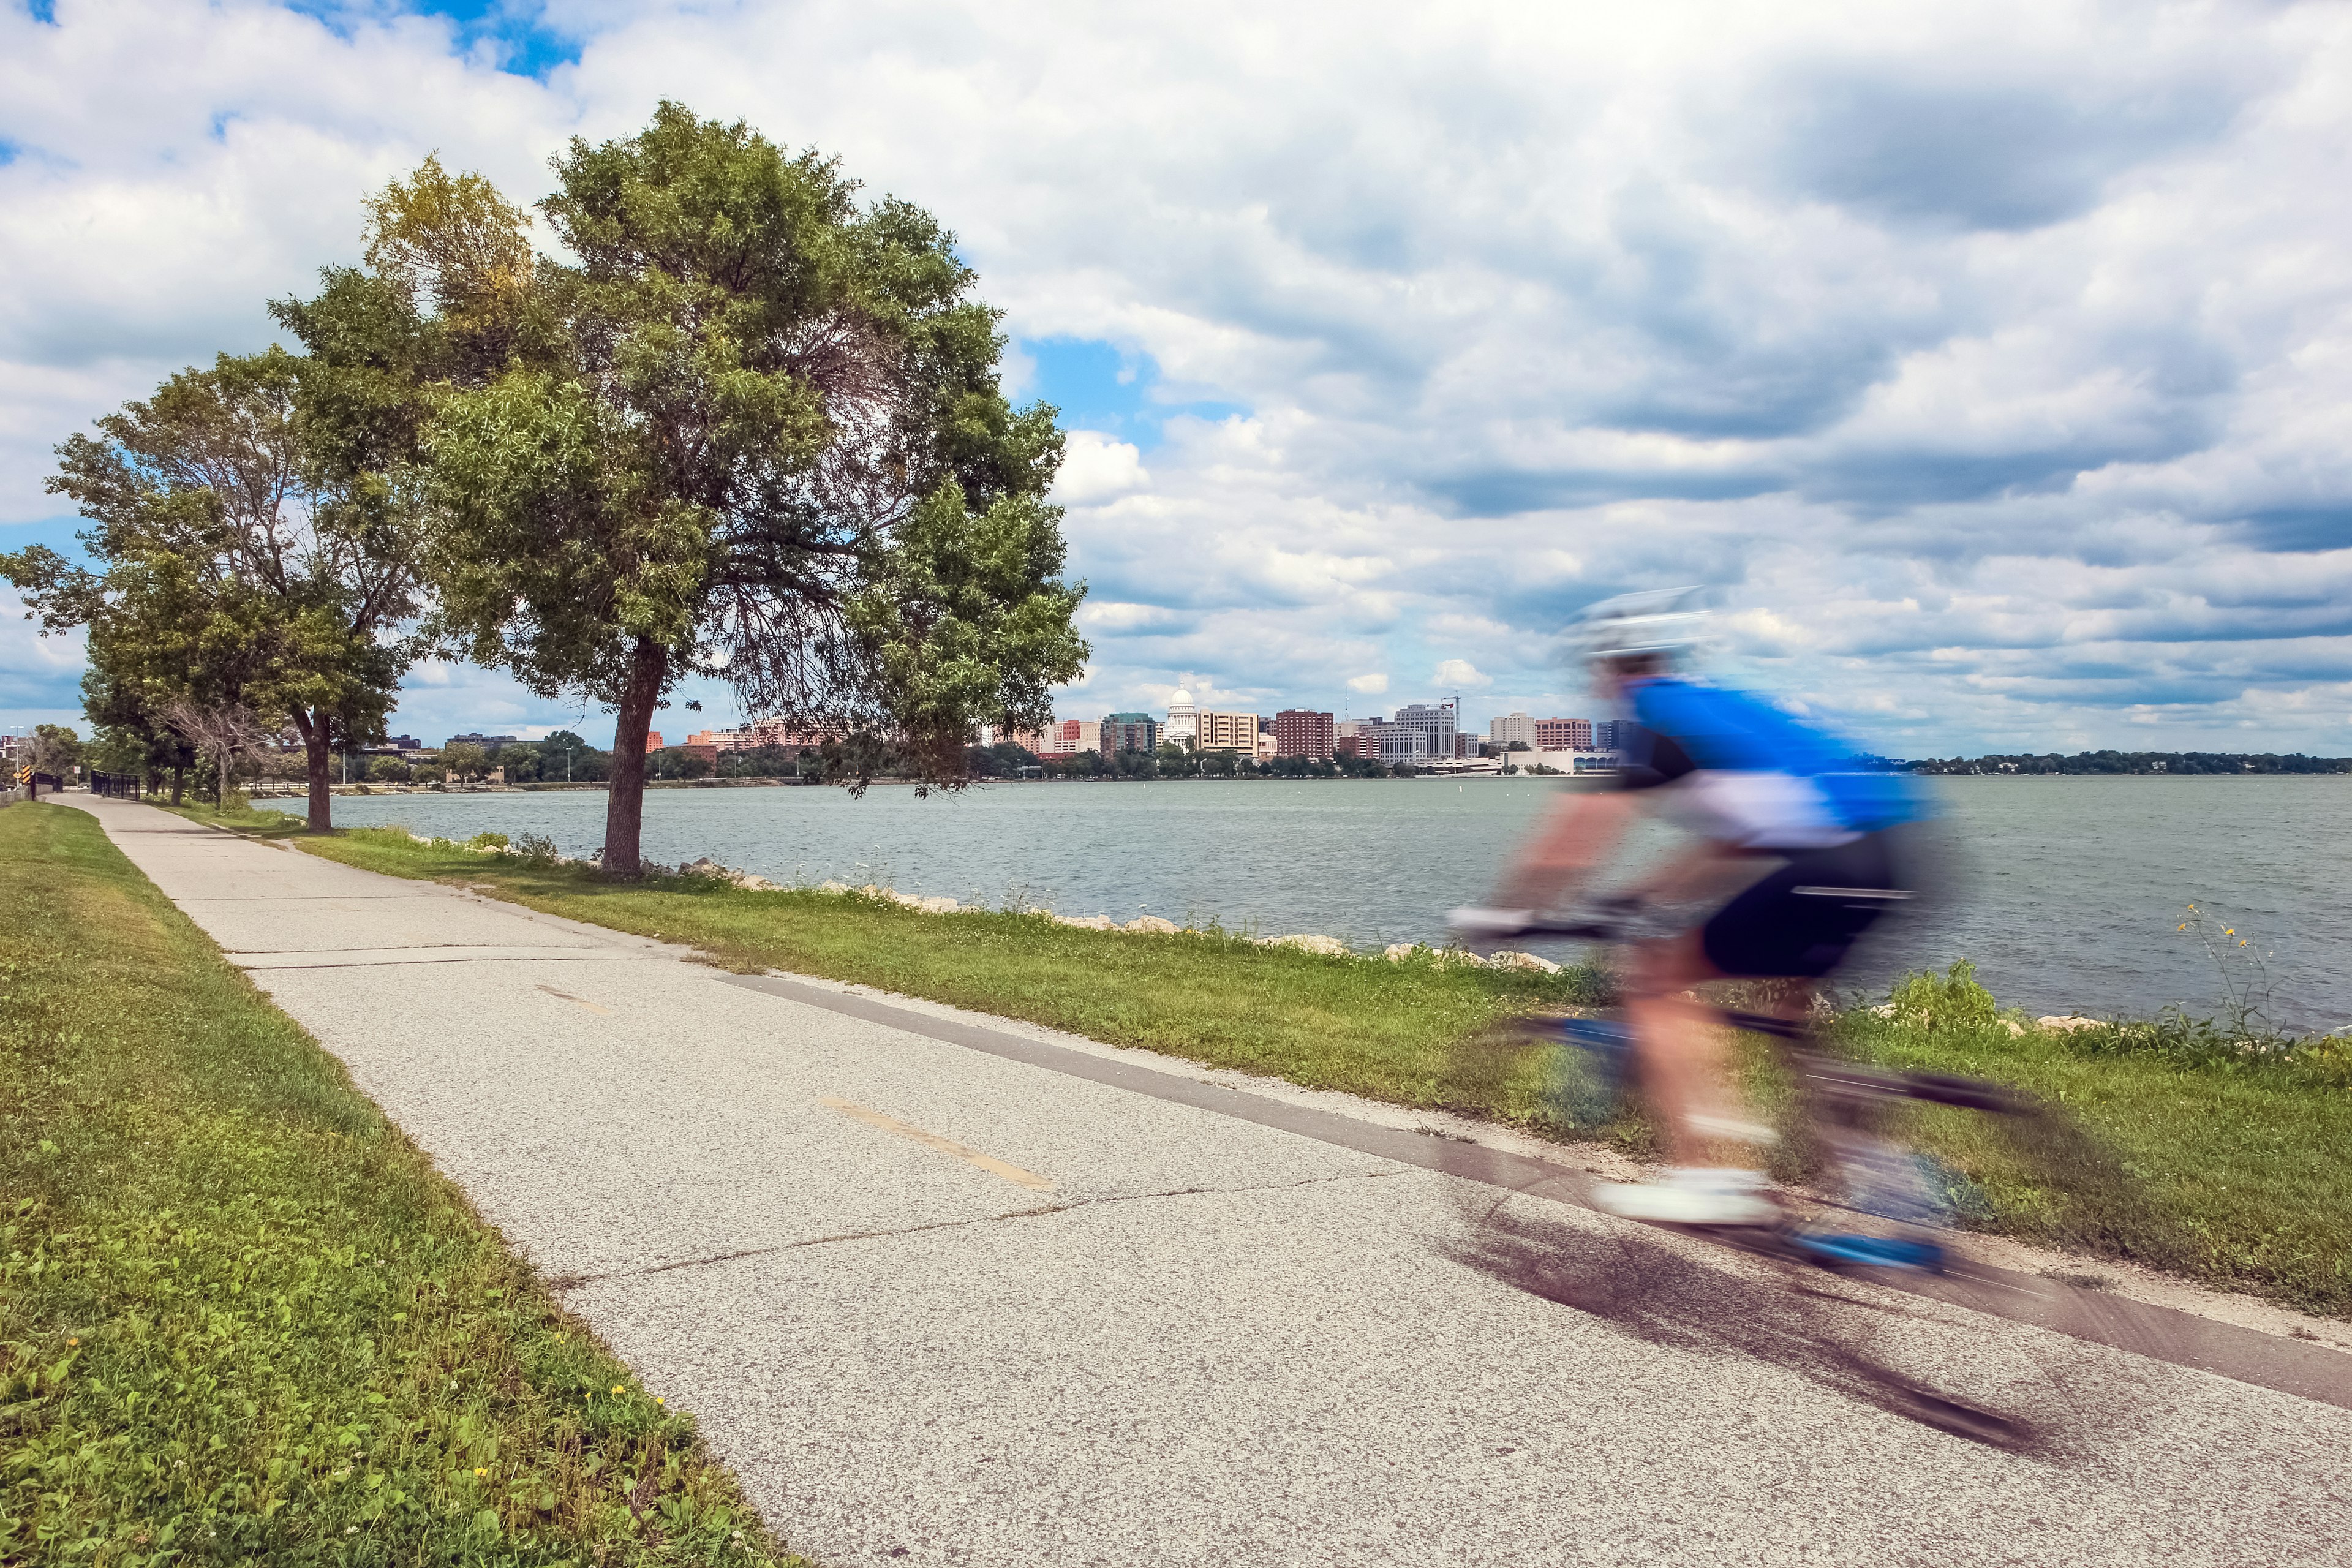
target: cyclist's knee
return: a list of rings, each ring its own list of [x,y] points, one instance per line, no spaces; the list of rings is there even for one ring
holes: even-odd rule
[[[1629,991],[1637,996],[1665,995],[1720,976],[1706,956],[1701,934],[1695,930],[1666,939],[1643,943],[1631,951],[1625,979]]]

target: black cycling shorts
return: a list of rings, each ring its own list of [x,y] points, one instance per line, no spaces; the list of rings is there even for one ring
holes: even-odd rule
[[[1853,943],[1885,911],[1908,899],[1885,831],[1832,848],[1802,852],[1735,897],[1702,927],[1703,949],[1711,965],[1727,976],[1819,978],[1842,963]]]

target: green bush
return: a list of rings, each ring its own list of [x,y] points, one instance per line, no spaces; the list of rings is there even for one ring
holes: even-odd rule
[[[1888,1005],[1891,1017],[1897,1023],[1930,1031],[1961,1032],[1986,1029],[2000,1022],[1999,1005],[1992,994],[1975,979],[1975,964],[1964,960],[1954,963],[1942,977],[1928,972],[1908,973],[1892,988]]]

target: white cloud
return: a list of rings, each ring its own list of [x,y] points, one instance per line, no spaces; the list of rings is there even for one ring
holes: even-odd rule
[[[904,0],[577,8],[580,61],[537,80],[500,73],[441,23],[363,8],[325,23],[258,0],[68,0],[56,27],[0,13],[0,521],[57,517],[40,485],[55,441],[180,364],[270,341],[261,303],[355,256],[360,195],[433,149],[532,198],[564,137],[625,134],[663,94],[837,154],[867,188],[921,202],[954,228],[1014,339],[1099,338],[1156,372],[1160,439],[1076,430],[1059,486],[1097,656],[1078,696],[1095,708],[1139,702],[1181,668],[1238,702],[1324,705],[1388,692],[1385,674],[1468,668],[1500,691],[1569,690],[1549,639],[1578,605],[1622,588],[1701,580],[1725,590],[1727,668],[1790,693],[1889,752],[2098,741],[2342,747],[2352,694],[2352,269],[2336,190],[2352,120],[2352,11],[2327,4],[2136,9],[2008,0],[1960,9],[1819,4],[1550,9],[1511,4],[1115,11],[1015,2],[978,10]],[[420,674],[400,724],[572,723],[498,676]],[[1007,378],[1023,396],[1053,392],[1016,343]]]
[[[1434,669],[1433,679],[1440,688],[1482,689],[1493,685],[1492,678],[1483,673],[1466,660],[1454,658],[1441,661]]]
[[[1072,431],[1053,492],[1054,500],[1071,506],[1096,504],[1150,486],[1150,475],[1141,463],[1141,453],[1136,446],[1112,439],[1094,430]]]

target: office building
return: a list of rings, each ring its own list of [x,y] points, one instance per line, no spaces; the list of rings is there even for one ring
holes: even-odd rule
[[[1591,750],[1593,745],[1592,723],[1588,720],[1550,718],[1532,721],[1536,735],[1534,749],[1540,751]]]
[[[1622,749],[1623,727],[1620,720],[1596,721],[1592,725],[1591,743],[1594,750],[1614,752]]]
[[[1039,755],[1072,756],[1086,752],[1101,750],[1100,721],[1058,720],[1044,733],[1042,745],[1035,749]]]
[[[1333,754],[1337,757],[1349,757],[1376,760],[1381,756],[1379,733],[1390,726],[1387,720],[1376,717],[1360,721],[1342,721],[1334,726]]]
[[[789,750],[815,749],[828,742],[846,740],[847,729],[793,729],[779,720],[756,721],[733,730],[708,731],[689,734],[685,743],[688,747],[709,748],[719,753],[774,747]]]
[[[1410,754],[1390,755],[1391,748],[1384,736],[1381,756],[1388,760],[1409,761],[1418,758],[1452,758],[1455,752],[1454,737],[1456,731],[1454,702],[1450,700],[1435,704],[1417,703],[1405,705],[1398,710],[1391,727],[1413,736],[1413,749]]]
[[[1107,755],[1120,752],[1155,752],[1160,741],[1160,724],[1147,712],[1112,713],[1100,721],[1100,751]]]
[[[1254,752],[1259,724],[1255,713],[1203,710],[1197,714],[1196,746],[1201,750],[1234,750],[1245,755]]]
[[[1507,715],[1492,719],[1489,728],[1489,742],[1501,749],[1507,749],[1515,742],[1532,751],[1537,748],[1536,721],[1525,712],[1515,711]]]
[[[1327,759],[1334,754],[1335,726],[1334,716],[1327,712],[1295,710],[1279,710],[1273,720],[1276,755]]]
[[[478,733],[467,733],[450,736],[444,743],[444,747],[470,743],[488,752],[494,752],[502,745],[518,743],[519,737],[509,734],[488,735]]]

